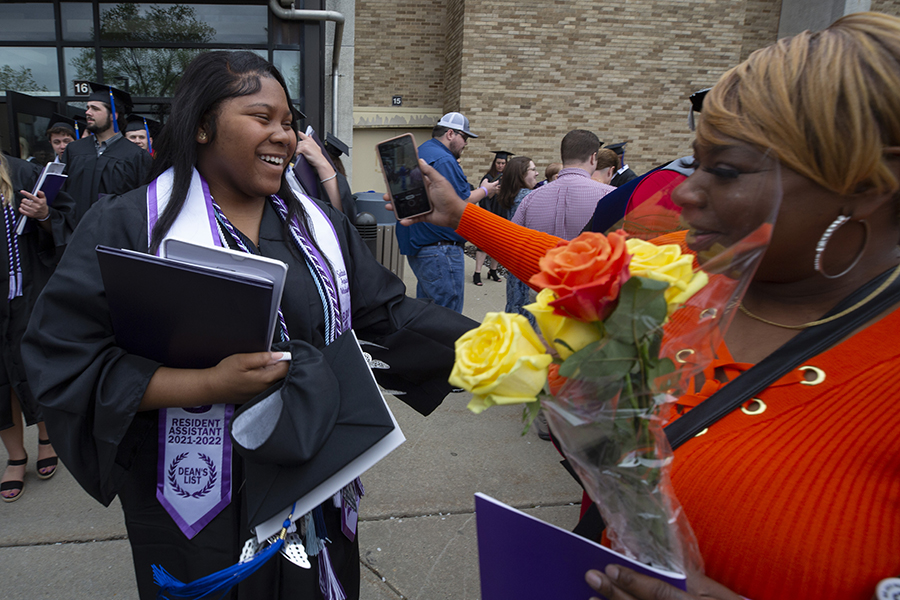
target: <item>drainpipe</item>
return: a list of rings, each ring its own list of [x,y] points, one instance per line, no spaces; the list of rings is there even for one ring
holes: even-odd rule
[[[292,2],[290,8],[283,8],[278,0],[269,0],[269,9],[279,18],[283,20],[308,21],[333,21],[335,25],[332,64],[333,89],[332,94],[332,130],[334,135],[338,136],[338,101],[339,61],[345,18],[343,14],[335,11],[325,10],[317,10],[295,9]]]

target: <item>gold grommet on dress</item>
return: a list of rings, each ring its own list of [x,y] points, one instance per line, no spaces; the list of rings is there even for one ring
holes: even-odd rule
[[[696,434],[695,435],[694,437],[698,437],[703,435],[707,433],[709,429],[708,427],[706,428],[705,428]]]
[[[676,361],[680,363],[685,363],[689,357],[696,352],[692,349],[683,349],[678,351],[675,355]]]
[[[810,386],[815,385],[821,384],[825,380],[826,376],[825,372],[822,369],[809,365],[798,367],[799,370],[804,371],[804,376],[806,371],[811,371],[816,375],[815,379],[809,380],[804,379],[801,384]]]
[[[707,308],[700,312],[699,316],[701,319],[706,318],[710,318],[714,319],[717,315],[717,309],[713,308]]]
[[[743,405],[741,406],[741,410],[743,413],[751,416],[758,415],[766,411],[767,405],[763,401],[758,398],[753,398],[752,400],[744,404],[756,403],[756,407],[752,408],[749,408]]]

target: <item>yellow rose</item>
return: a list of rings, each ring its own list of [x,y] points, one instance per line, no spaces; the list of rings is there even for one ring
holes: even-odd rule
[[[591,343],[602,338],[601,332],[595,325],[560,315],[555,313],[550,303],[557,299],[556,293],[549,289],[544,289],[537,296],[535,303],[524,306],[534,317],[545,340],[554,347],[560,358],[564,360],[574,353]]]
[[[708,283],[708,277],[704,271],[693,271],[693,256],[682,253],[679,244],[657,245],[638,239],[629,239],[626,243],[628,251],[632,256],[629,268],[631,275],[667,282],[669,286],[665,293],[668,314],[670,315]]]
[[[455,342],[455,363],[449,379],[452,385],[466,389],[474,395],[467,408],[476,414],[495,404],[514,404],[534,401],[546,382],[547,370],[552,358],[526,318],[520,314],[498,313],[488,313],[479,327],[466,333]]]

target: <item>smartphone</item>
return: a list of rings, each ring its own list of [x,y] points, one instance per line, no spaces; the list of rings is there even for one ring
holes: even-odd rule
[[[408,133],[379,143],[375,146],[397,219],[402,219],[430,213],[433,208],[425,189],[423,175],[419,166],[415,140],[412,134]]]

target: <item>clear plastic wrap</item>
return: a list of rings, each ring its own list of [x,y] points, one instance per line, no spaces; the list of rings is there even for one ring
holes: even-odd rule
[[[686,244],[700,247],[692,270],[707,282],[682,303],[672,303],[675,286],[664,283],[668,275],[640,274],[638,266],[632,264],[630,280],[622,286],[617,308],[600,323],[603,338],[559,361],[559,372],[552,368],[548,380],[551,393],[541,400],[556,441],[579,475],[588,494],[600,510],[612,548],[645,564],[681,573],[702,572],[702,560],[695,537],[671,486],[670,476],[673,454],[662,428],[675,417],[675,400],[684,392],[690,379],[710,363],[770,240],[781,197],[778,161],[766,154],[753,172],[759,185],[754,196],[742,191],[742,213],[730,215],[731,221],[739,224],[727,245],[718,242],[705,248],[691,224],[679,220],[679,212],[670,199],[673,184],[629,212],[621,226],[631,237],[677,244],[679,230],[687,230]],[[727,186],[727,180],[713,184]]]

